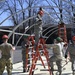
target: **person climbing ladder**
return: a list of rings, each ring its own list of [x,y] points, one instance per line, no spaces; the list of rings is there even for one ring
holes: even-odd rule
[[[38,12],[37,15],[36,19],[36,23],[34,27],[35,40],[35,48],[36,50],[36,46],[38,43],[39,39],[42,35],[42,17],[44,13],[42,9],[42,7],[40,7]]]

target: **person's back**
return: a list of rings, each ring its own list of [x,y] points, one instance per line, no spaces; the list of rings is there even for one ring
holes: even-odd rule
[[[0,45],[1,53],[2,57],[5,58],[10,58],[11,57],[10,52],[11,48],[12,50],[12,45],[8,43],[4,43]]]
[[[72,72],[73,70],[73,75],[75,75],[75,36],[73,36],[72,39],[72,43],[69,43],[68,47],[65,54],[65,58],[67,58],[69,52],[69,54],[70,60],[72,64],[71,63]]]
[[[69,49],[69,54],[71,55],[75,55],[75,48],[74,44],[70,44],[67,49],[68,51]]]
[[[53,53],[57,58],[62,59],[63,57],[63,55],[61,47],[61,43],[57,43],[59,44],[55,44],[53,48]]]
[[[23,72],[25,72],[29,70],[30,66],[29,65],[27,70],[26,66],[26,59],[30,58],[29,57],[29,56],[26,52],[28,51],[26,51],[29,45],[28,40],[28,36],[24,36],[23,39],[24,39],[21,44],[22,50],[22,55],[23,67]],[[27,64],[30,64],[30,60],[29,59]],[[27,58],[27,56],[28,56],[28,57]]]
[[[57,37],[56,40],[56,42],[53,47],[53,55],[54,56],[50,57],[49,61],[50,61],[51,70],[55,69],[54,68],[53,62],[56,62],[56,64],[58,68],[59,75],[61,75],[62,69],[62,63],[61,62],[63,57],[62,48],[63,48],[61,44],[62,40],[60,37]]]
[[[6,66],[8,74],[8,75],[12,75],[12,64],[11,57],[10,50],[15,50],[15,47],[14,47],[6,41],[8,41],[8,36],[7,35],[3,35],[2,40],[3,38],[3,42],[0,46],[1,53],[0,64],[0,75],[2,75],[5,68],[5,66]]]

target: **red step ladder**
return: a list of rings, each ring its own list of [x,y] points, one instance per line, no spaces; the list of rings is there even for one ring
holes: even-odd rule
[[[34,49],[33,47],[35,42],[34,40],[34,36],[29,36],[28,39],[28,47],[26,49],[26,62],[25,67],[28,72],[29,70],[28,66],[29,67],[31,66],[28,64],[31,64],[27,61],[30,61],[29,55],[29,51],[32,50],[32,59],[34,57],[34,53],[33,55]],[[33,59],[32,60],[33,62]]]
[[[65,23],[62,23],[58,25],[58,36],[62,38],[64,42],[67,42],[67,38],[66,27],[64,24]]]
[[[50,67],[49,62],[49,57],[47,49],[46,51],[45,40],[42,38],[40,38],[38,44],[36,48],[35,57],[34,55],[32,63],[29,73],[29,75],[34,75],[34,71],[36,66],[36,64],[38,60],[38,57],[40,61],[41,59],[42,64],[44,67],[45,69],[45,65],[42,59],[40,51],[43,51],[42,52],[43,54],[46,58],[48,66],[48,68],[50,75],[51,75]],[[40,49],[41,49],[42,50],[40,50]]]

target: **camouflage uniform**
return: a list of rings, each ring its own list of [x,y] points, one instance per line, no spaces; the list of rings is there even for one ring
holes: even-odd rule
[[[66,51],[65,55],[67,55],[69,51],[70,59],[71,63],[72,61],[72,65],[71,68],[72,66],[72,71],[75,71],[75,45],[73,44],[69,44],[69,45]]]
[[[61,44],[59,42],[57,45],[56,43],[53,47],[53,56],[49,58],[51,59],[49,59],[50,63],[51,69],[53,69],[53,62],[57,62],[55,63],[57,64],[59,73],[61,73],[62,69],[62,63],[61,62],[63,58],[63,54],[61,49],[60,46]]]
[[[56,43],[51,46],[46,46],[51,48],[52,46],[53,50],[53,56],[50,57],[49,61],[51,69],[52,70],[54,69],[53,65],[54,67],[53,62],[56,62],[58,69],[59,75],[61,75],[62,69],[62,63],[61,62],[64,56],[63,55],[63,45],[64,45],[61,38],[59,37],[56,38]]]
[[[35,48],[38,43],[39,39],[42,35],[42,19],[40,15],[38,14],[36,19],[36,23],[34,27],[35,39]]]
[[[0,45],[1,54],[0,63],[0,75],[2,75],[6,65],[8,75],[12,75],[11,71],[12,73],[12,64],[10,51],[12,49],[12,45],[8,43],[4,43]]]
[[[22,54],[23,66],[23,72],[27,71],[26,70],[26,50],[27,40],[25,38],[21,45],[22,47]],[[28,65],[30,63],[29,59],[28,61]],[[29,70],[29,67],[28,68]]]

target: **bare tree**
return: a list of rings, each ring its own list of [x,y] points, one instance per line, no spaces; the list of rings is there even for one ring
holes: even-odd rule
[[[4,9],[2,10],[7,10],[10,15],[11,15],[19,11],[20,10],[22,10],[28,7],[30,7],[30,8],[37,4],[40,0],[35,1],[37,0],[6,0],[5,3]],[[22,11],[20,15],[20,13],[13,16],[12,17],[11,19],[14,25],[17,25],[28,17],[32,16],[33,14],[32,10],[33,11],[34,10],[29,9],[26,11]],[[24,26],[24,24],[22,25]],[[28,13],[28,14],[27,15],[27,13]],[[25,16],[25,14],[26,14],[26,15]],[[29,23],[29,25],[30,25],[30,24]],[[25,27],[23,27],[23,28],[24,28]]]
[[[72,16],[69,10],[69,12],[67,11],[66,11],[69,6],[68,3],[69,5],[68,0],[64,1],[65,0],[49,0],[51,1],[47,0],[44,0],[40,1],[42,0],[6,0],[5,3],[4,7],[4,11],[2,12],[6,11],[10,14],[9,15],[13,14],[17,12],[26,8],[29,8],[40,5],[40,6],[42,6],[40,4],[44,2],[43,1],[48,2],[43,4],[45,5],[42,5],[43,6],[46,6],[47,5],[51,7],[51,10],[50,8],[44,9],[48,12],[49,12],[52,17],[58,21],[64,20],[62,21],[66,21],[70,22],[67,20],[71,18],[67,18],[67,17]],[[14,26],[18,25],[18,24],[27,18],[32,16],[33,15],[37,13],[37,8],[33,8],[35,9],[30,9],[23,11],[20,13],[16,14],[11,17],[11,20]],[[32,20],[29,20],[28,25],[30,26],[34,23],[33,22]],[[23,23],[23,27],[24,29],[27,24]],[[67,15],[63,14],[65,13],[69,15]],[[47,17],[46,15],[45,17]],[[65,18],[66,17],[66,20]]]
[[[1,10],[0,15],[5,11],[7,10],[2,10],[4,6],[5,2],[5,0],[0,0],[0,12]]]
[[[10,16],[11,15],[13,15],[12,17],[11,20],[13,22],[14,26],[17,25],[18,25],[18,18],[17,20],[18,16],[17,14],[15,15],[14,16],[13,14],[17,12],[17,9],[16,0],[12,0],[14,1],[10,0],[10,1],[8,0],[6,1],[5,2],[5,6],[7,6],[3,9],[6,9]]]

